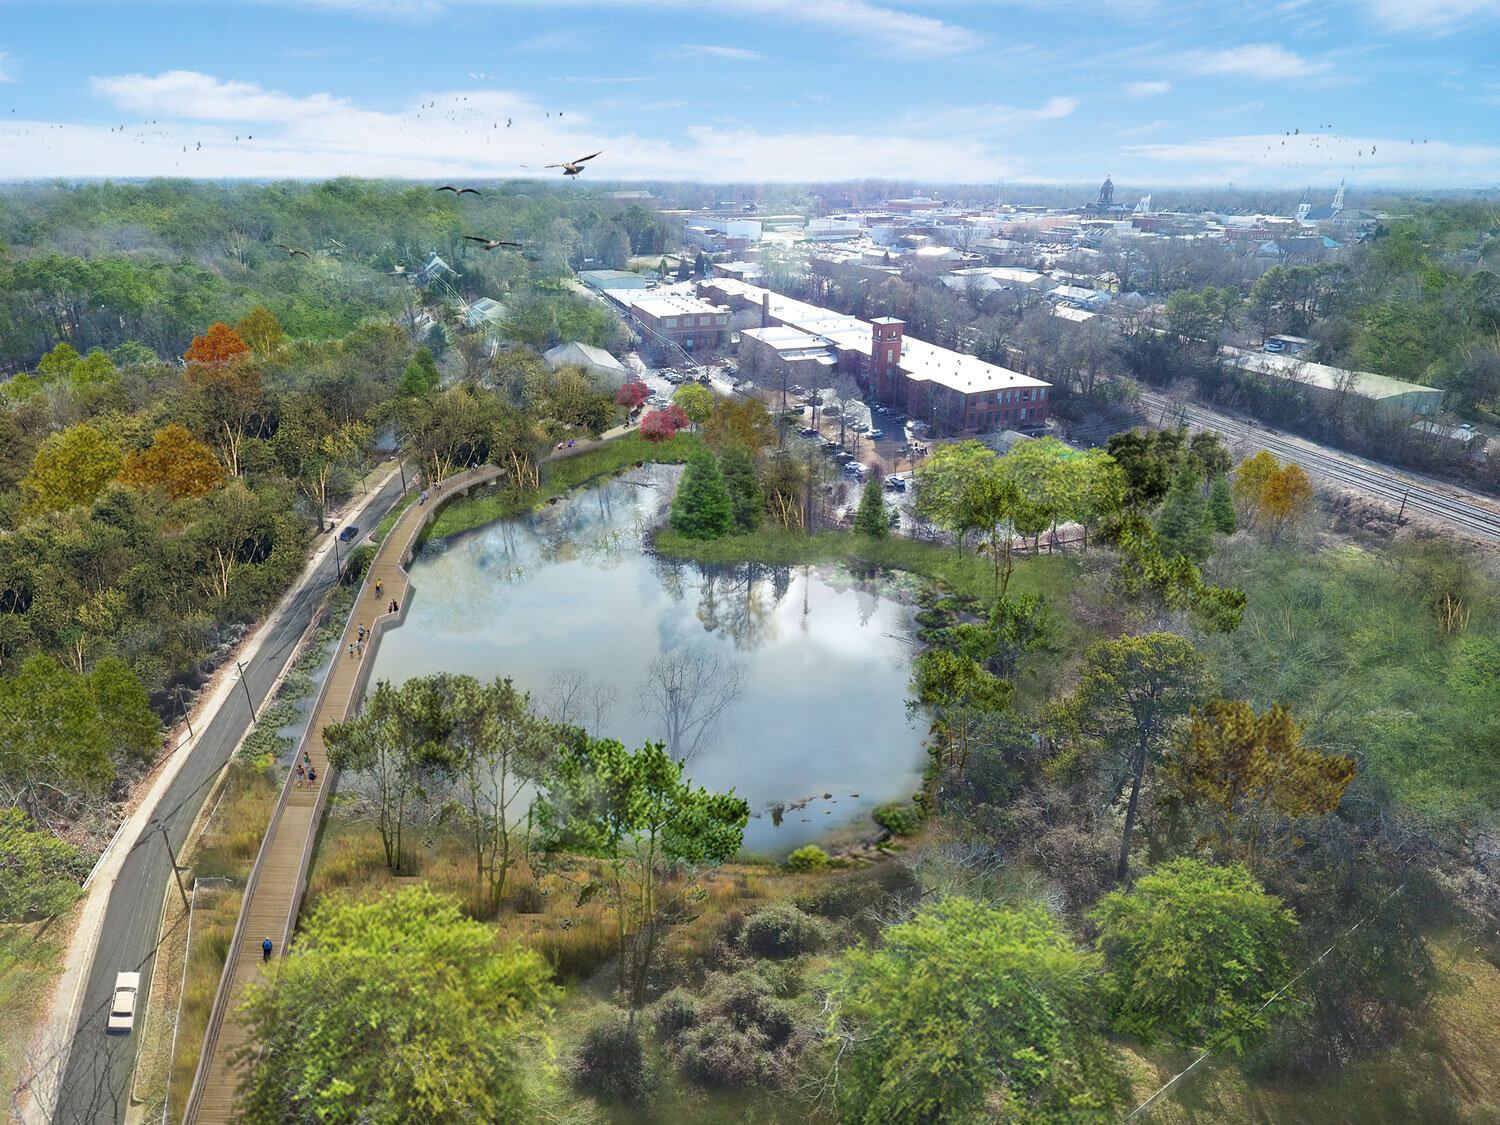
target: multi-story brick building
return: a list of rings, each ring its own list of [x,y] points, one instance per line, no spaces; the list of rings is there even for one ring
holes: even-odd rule
[[[968,355],[905,336],[903,321],[884,316],[868,322],[778,295],[769,290],[726,279],[700,282],[699,294],[740,312],[733,314],[742,319],[758,310],[759,328],[741,328],[742,371],[771,387],[783,382],[812,382],[830,373],[849,373],[868,393],[947,433],[981,432],[997,428],[1034,429],[1045,425],[1049,404],[1049,383]]]
[[[629,307],[632,317],[650,336],[663,337],[688,351],[712,349],[726,343],[729,331],[729,310],[697,298],[668,296],[643,296],[630,298]]]

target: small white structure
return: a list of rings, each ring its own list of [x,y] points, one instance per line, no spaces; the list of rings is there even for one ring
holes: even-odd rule
[[[625,382],[627,374],[624,365],[610,353],[604,349],[579,342],[570,342],[550,349],[544,353],[544,359],[553,370],[566,366],[581,366],[592,376],[607,381],[616,388]]]

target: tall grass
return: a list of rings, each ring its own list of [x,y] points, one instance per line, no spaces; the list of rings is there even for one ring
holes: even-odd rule
[[[188,938],[187,963],[179,1011],[174,1054],[171,1063],[168,1094],[168,1120],[179,1119],[197,1065],[208,1020],[238,916],[243,890],[235,886],[200,886],[197,891],[191,931]]]

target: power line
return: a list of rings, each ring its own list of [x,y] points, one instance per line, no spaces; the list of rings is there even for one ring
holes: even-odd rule
[[[1404,883],[1392,891],[1366,915],[1336,937],[1330,945],[1312,962],[1265,1001],[1251,1016],[1252,1020],[1283,995],[1302,978],[1319,965],[1339,943],[1371,919],[1394,897],[1404,889]],[[1216,1048],[1209,1046],[1185,1068],[1152,1093],[1145,1101],[1122,1120],[1121,1125],[1134,1121],[1147,1111],[1214,1052]]]

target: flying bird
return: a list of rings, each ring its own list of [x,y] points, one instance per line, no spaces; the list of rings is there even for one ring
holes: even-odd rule
[[[547,168],[560,168],[564,169],[563,175],[575,177],[584,170],[581,166],[586,162],[602,154],[604,150],[571,161],[548,164],[540,167]],[[536,166],[522,165],[529,168]]]
[[[273,244],[278,248],[282,249],[288,252],[289,257],[300,255],[307,257],[312,257],[305,250],[295,249],[283,244]]]
[[[481,244],[484,250],[489,251],[502,246],[521,249],[522,245],[518,242],[488,239],[480,236],[462,236],[467,240],[475,241]]]
[[[463,194],[470,193],[480,196],[483,194],[476,189],[466,187],[461,189],[449,185],[445,185],[435,190],[440,191],[448,191],[453,192],[457,197]]]

